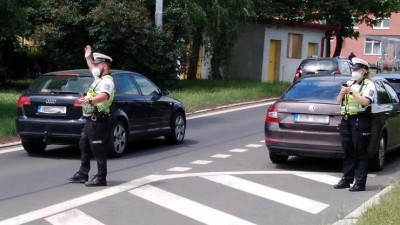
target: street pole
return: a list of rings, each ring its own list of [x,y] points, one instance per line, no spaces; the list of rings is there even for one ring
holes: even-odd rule
[[[155,17],[155,23],[156,27],[157,27],[161,30],[162,30],[163,22],[162,23],[163,7],[163,0],[156,0],[156,4]]]

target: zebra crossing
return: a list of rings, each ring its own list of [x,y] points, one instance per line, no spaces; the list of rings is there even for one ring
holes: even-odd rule
[[[319,182],[329,185],[340,178],[326,174],[322,174],[310,172],[270,171],[251,171],[241,172],[216,172],[160,175],[153,175],[129,182],[116,187],[107,188],[87,195],[12,218],[6,220],[0,221],[0,225],[11,224],[22,224],[42,219],[53,225],[84,225],[96,225],[107,224],[80,210],[81,205],[82,206],[104,198],[110,198],[114,195],[124,192],[128,192],[134,197],[140,198],[204,224],[241,224],[245,225],[254,223],[225,212],[221,209],[217,209],[165,190],[152,184],[161,181],[173,182],[173,179],[198,178],[204,181],[214,183],[214,185],[220,185],[262,198],[268,201],[272,201],[310,214],[317,214],[329,207],[329,204],[313,200],[306,197],[290,193],[251,181],[241,178],[246,175],[292,175]]]
[[[330,186],[338,182],[339,177],[328,174],[314,172],[294,171],[241,171],[187,173],[194,168],[179,166],[166,169],[167,174],[155,174],[147,176],[115,186],[106,188],[86,195],[30,212],[0,221],[0,225],[28,224],[39,220],[46,221],[46,224],[61,225],[95,225],[110,224],[85,211],[84,206],[97,201],[112,197],[118,194],[129,194],[132,198],[132,202],[136,202],[134,198],[138,198],[194,221],[197,223],[222,225],[229,224],[258,224],[248,218],[240,218],[240,216],[227,212],[222,208],[216,208],[205,203],[180,195],[179,190],[165,190],[161,187],[156,186],[159,182],[168,183],[172,183],[177,179],[195,178],[209,185],[216,185],[236,191],[241,194],[254,196],[264,201],[273,202],[289,209],[294,209],[310,215],[315,215],[320,213],[327,209],[330,205],[327,203],[311,199],[306,196],[302,196],[295,194],[246,179],[246,175],[289,176],[295,176],[309,181],[322,183]],[[194,166],[205,166],[213,163],[213,159],[227,160],[234,154],[246,153],[252,150],[249,149],[259,148],[264,145],[256,144],[250,144],[243,148],[237,148],[210,156],[210,159],[199,159],[188,163]]]

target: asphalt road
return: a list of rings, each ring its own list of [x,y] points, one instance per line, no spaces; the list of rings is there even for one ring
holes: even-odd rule
[[[263,138],[263,125],[267,103],[240,108],[236,108],[209,114],[202,114],[188,118],[185,143],[177,146],[165,145],[163,138],[132,143],[124,157],[117,159],[109,159],[108,164],[109,174],[107,187],[86,187],[81,184],[69,184],[66,178],[76,172],[79,166],[79,152],[76,148],[68,146],[52,146],[42,155],[29,155],[18,146],[0,150],[0,224],[55,224],[59,225],[74,224],[94,225],[145,224],[153,225],[158,224],[184,225],[199,224],[241,224],[308,225],[331,224],[350,213],[389,184],[396,174],[400,160],[400,153],[389,154],[386,168],[378,173],[370,173],[366,192],[352,193],[346,190],[336,190],[331,186],[341,178],[341,160],[301,158],[292,157],[286,165],[275,165],[270,162]],[[92,176],[96,171],[96,164],[92,161]]]

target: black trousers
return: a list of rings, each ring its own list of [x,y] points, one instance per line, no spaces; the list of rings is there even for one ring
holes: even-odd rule
[[[88,175],[90,168],[90,160],[92,154],[97,163],[97,170],[98,168],[97,177],[106,179],[107,173],[107,146],[109,146],[111,127],[111,116],[107,116],[101,120],[93,121],[89,118],[87,118],[81,136],[79,146],[81,153],[81,165],[79,171],[84,174]]]
[[[349,116],[346,120],[346,117],[343,118],[339,126],[340,133],[342,146],[345,154],[343,161],[343,178],[344,178],[353,182],[355,178],[355,184],[361,185],[365,185],[366,183],[368,171],[368,147],[370,142],[371,134],[371,130],[372,118],[370,114],[356,114],[358,115]]]

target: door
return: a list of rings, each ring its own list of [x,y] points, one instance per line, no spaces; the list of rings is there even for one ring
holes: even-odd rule
[[[170,116],[172,112],[172,107],[173,107],[172,103],[166,101],[158,87],[145,77],[135,74],[134,76],[137,83],[141,91],[142,95],[146,100],[148,107],[149,111],[147,115],[147,120],[146,129],[149,131],[158,131],[161,129],[165,129],[169,127],[170,120]]]
[[[279,75],[280,55],[280,51],[281,41],[277,40],[270,40],[269,49],[269,56],[268,67],[267,82],[272,83],[275,81],[279,81]]]

